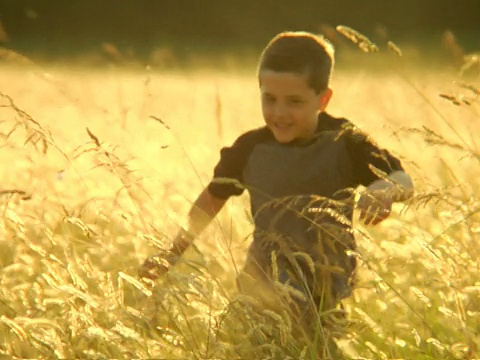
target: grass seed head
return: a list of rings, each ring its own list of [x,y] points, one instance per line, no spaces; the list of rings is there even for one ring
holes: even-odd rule
[[[397,56],[401,57],[403,56],[403,52],[402,51],[394,42],[390,41],[388,41],[387,44],[388,48],[394,52]]]
[[[340,25],[336,27],[336,30],[359,47],[363,51],[369,53],[374,52],[378,52],[379,50],[378,46],[372,42],[369,38],[357,31],[347,26]]]

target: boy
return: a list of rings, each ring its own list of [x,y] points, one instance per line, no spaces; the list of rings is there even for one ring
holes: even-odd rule
[[[271,305],[283,296],[280,288],[290,293],[289,305],[305,328],[312,330],[312,315],[333,308],[341,299],[350,295],[355,263],[353,252],[355,245],[351,227],[355,202],[355,189],[361,185],[367,188],[360,195],[356,204],[360,211],[360,219],[366,224],[377,224],[389,216],[393,202],[406,200],[413,194],[413,184],[398,160],[386,151],[379,148],[364,134],[355,129],[348,120],[335,118],[324,112],[332,95],[329,83],[334,61],[333,47],[322,38],[306,32],[285,32],[274,37],[263,51],[257,68],[263,115],[266,125],[241,135],[232,146],[221,149],[221,158],[214,171],[214,179],[198,197],[189,213],[189,228],[180,231],[166,255],[153,256],[144,263],[140,276],[155,278],[166,271],[217,214],[230,196],[241,194],[245,188],[249,191],[255,227],[253,242],[250,247],[244,268],[237,280],[240,291],[260,299],[263,303]]]

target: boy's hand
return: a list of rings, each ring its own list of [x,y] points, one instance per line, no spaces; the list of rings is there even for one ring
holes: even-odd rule
[[[172,246],[169,250],[165,250],[148,258],[142,265],[139,270],[139,276],[154,280],[166,274],[170,268],[174,265],[193,241],[194,237],[191,233],[181,228],[174,241]]]
[[[143,278],[147,278],[151,280],[155,280],[160,277],[166,274],[170,268],[179,260],[179,256],[171,252],[166,252],[153,255],[147,259],[145,261],[142,265],[139,270],[139,276]]]
[[[361,211],[359,219],[363,221],[365,225],[375,225],[381,222],[390,216],[391,211],[393,202],[392,198],[386,194],[386,192],[382,190],[376,191],[367,191],[362,193],[357,203],[357,208]]]

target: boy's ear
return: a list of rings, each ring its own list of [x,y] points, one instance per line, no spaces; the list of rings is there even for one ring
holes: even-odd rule
[[[326,108],[333,94],[333,92],[331,88],[328,88],[320,94],[319,103],[319,109],[320,111],[324,111]]]

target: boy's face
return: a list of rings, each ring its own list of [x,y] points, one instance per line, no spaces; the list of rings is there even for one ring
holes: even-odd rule
[[[307,76],[305,75],[287,72],[277,72],[270,70],[261,70],[259,73],[259,79],[263,116],[267,126],[272,132],[276,140],[281,143],[287,143],[297,139],[308,139],[314,135],[317,124],[318,111],[324,111],[333,92],[329,89],[318,94],[315,90],[308,85]]]

